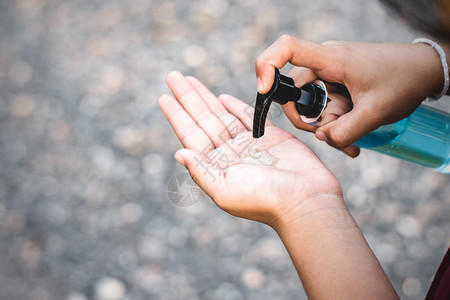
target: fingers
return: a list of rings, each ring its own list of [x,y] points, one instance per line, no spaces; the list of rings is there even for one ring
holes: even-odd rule
[[[352,158],[356,158],[360,153],[360,149],[358,146],[352,145],[347,147],[341,148],[337,148],[329,144],[331,146],[341,151],[348,156]]]
[[[322,139],[321,133],[317,134],[317,130],[323,130],[321,129],[317,129],[316,132],[316,136],[319,140],[326,141],[331,146],[343,152],[347,155],[353,158],[357,157],[358,156],[360,152],[360,148],[357,146],[353,145],[342,147],[337,146],[333,141],[329,141],[328,138],[326,138]],[[320,122],[319,121],[316,125],[320,128],[332,122],[336,122],[337,119],[338,121],[339,116],[338,114],[330,113],[325,113],[321,115]]]
[[[282,106],[283,110],[290,121],[297,129],[306,130],[304,131],[314,132],[317,128],[316,126],[303,122],[295,107],[295,102],[289,102]],[[286,75],[294,79],[295,85],[299,88],[308,83],[314,81],[318,76],[310,69],[302,67],[295,67]]]
[[[316,132],[316,137],[320,140],[325,141],[337,148],[344,148],[350,146],[362,137],[375,129],[380,125],[373,113],[363,107],[359,107],[359,109],[354,109],[347,113],[341,116],[336,120],[329,123],[319,128]]]
[[[210,92],[200,81],[193,77],[187,76],[186,78],[188,81],[201,97],[209,108],[223,124],[232,138],[236,137],[237,134],[241,132],[247,130],[243,123],[228,111],[215,95]]]
[[[288,72],[287,76],[291,77],[294,81],[296,86],[300,88],[301,87],[306,84],[312,82],[319,77],[310,69],[302,67],[295,67],[289,72]]]
[[[318,122],[313,125],[303,122],[295,107],[295,103],[289,102],[282,106],[285,113],[288,118],[295,127],[299,129],[311,132],[315,132],[317,128],[337,119],[340,116],[350,111],[352,107],[352,103],[349,95],[345,88],[340,85],[327,84],[328,96],[328,102],[324,111],[318,121]],[[296,84],[296,85],[300,87],[307,83],[312,81],[317,78],[316,74],[310,69],[296,67],[287,74],[293,78]]]
[[[325,109],[316,125],[319,127],[321,127],[331,122],[337,120],[341,116],[342,116],[352,110],[353,105],[350,99],[347,95],[333,92],[328,93],[328,101]]]
[[[345,90],[339,85],[327,85],[327,89],[330,87],[329,100],[325,109],[318,121],[314,125],[303,122],[295,107],[295,103],[289,102],[282,106],[285,113],[288,118],[295,127],[299,129],[311,132],[315,132],[324,126],[332,122],[334,122],[339,118],[349,112],[352,108],[352,103],[347,90]],[[350,144],[350,145],[341,146],[337,144],[332,140],[322,136],[322,133],[319,133],[318,137],[320,140],[327,141],[329,145],[343,152],[347,155],[353,158],[359,155],[360,151],[359,147]],[[296,76],[301,83],[304,79],[308,82],[314,79],[315,74],[308,69],[302,68],[296,68],[290,72],[290,76]]]
[[[317,71],[331,65],[327,62],[331,62],[334,56],[332,51],[328,51],[327,47],[311,42],[297,39],[287,35],[283,35],[273,44],[258,57],[255,63],[255,67],[258,85],[258,92],[263,94],[268,92],[274,81],[274,68],[280,68],[289,62],[294,65],[304,67]]]
[[[224,94],[220,96],[219,95],[219,99],[226,109],[240,121],[244,125],[247,130],[252,131],[253,127],[253,122],[254,110],[251,106],[232,96]],[[274,125],[270,121],[266,120],[266,127]]]
[[[216,115],[211,111],[205,101],[182,74],[178,72],[171,72],[167,77],[167,83],[170,88],[179,102],[192,119],[205,133],[216,147],[218,147],[230,138],[230,136],[226,128]],[[176,123],[178,121],[174,120],[172,121]]]
[[[301,116],[297,111],[295,107],[295,103],[293,102],[287,102],[286,104],[282,105],[282,108],[288,118],[293,125],[298,129],[299,129],[311,132],[315,132],[317,128],[317,127],[311,124],[306,123],[302,121]]]
[[[200,152],[203,151],[208,152],[215,148],[210,139],[206,134],[183,108],[175,98],[170,95],[162,95],[159,100],[159,104],[164,114],[173,128],[176,134],[184,147]]]
[[[225,190],[224,185],[224,171],[217,167],[211,164],[198,152],[187,149],[181,149],[176,152],[175,157],[177,161],[187,168],[192,178],[201,189],[213,199],[216,199],[218,191],[222,191]]]

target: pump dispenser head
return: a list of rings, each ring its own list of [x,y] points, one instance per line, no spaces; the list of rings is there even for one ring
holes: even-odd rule
[[[282,105],[290,101],[295,102],[295,106],[298,113],[313,122],[319,118],[325,108],[327,101],[327,92],[324,84],[322,83],[318,85],[311,83],[307,84],[300,88],[296,87],[292,78],[280,74],[279,70],[275,68],[275,80],[269,92],[265,94],[258,93],[257,95],[254,113],[253,126],[253,137],[258,138],[264,135],[264,127],[268,112],[272,101],[276,102]]]

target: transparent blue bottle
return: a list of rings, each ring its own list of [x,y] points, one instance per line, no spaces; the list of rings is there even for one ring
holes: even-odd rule
[[[361,147],[379,152],[411,162],[435,169],[443,173],[450,173],[449,161],[450,145],[450,114],[426,105],[420,105],[410,116],[396,123],[382,126],[359,140],[355,144]]]

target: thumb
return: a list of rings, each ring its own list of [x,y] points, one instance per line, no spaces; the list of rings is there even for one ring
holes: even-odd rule
[[[314,70],[320,70],[326,67],[330,68],[334,65],[329,62],[335,62],[336,56],[333,51],[330,51],[325,47],[316,43],[298,39],[288,35],[283,35],[275,41],[272,45],[259,55],[255,62],[255,68],[257,79],[258,92],[263,94],[269,92],[274,80],[274,69],[277,68],[279,69],[289,62],[295,66],[303,67]]]
[[[195,183],[212,198],[217,190],[219,185],[223,184],[224,175],[223,170],[212,164],[207,160],[206,156],[193,150],[187,149],[179,149],[175,154],[175,159],[181,164],[186,167]]]
[[[357,107],[349,112],[341,116],[336,120],[329,123],[317,129],[315,134],[318,139],[327,142],[333,146],[341,149],[350,146],[365,135],[376,129],[379,125],[377,120],[374,117],[373,113],[366,113]]]

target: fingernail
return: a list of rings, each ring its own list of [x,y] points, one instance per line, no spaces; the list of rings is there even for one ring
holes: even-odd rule
[[[174,157],[181,165],[185,166],[184,160],[182,156],[181,156],[177,151],[174,156]]]
[[[264,87],[264,85],[262,80],[259,76],[257,79],[257,88],[258,92],[263,93]]]
[[[324,132],[322,131],[316,131],[316,133],[315,134],[317,139],[322,140],[320,141],[328,142],[327,138]]]

